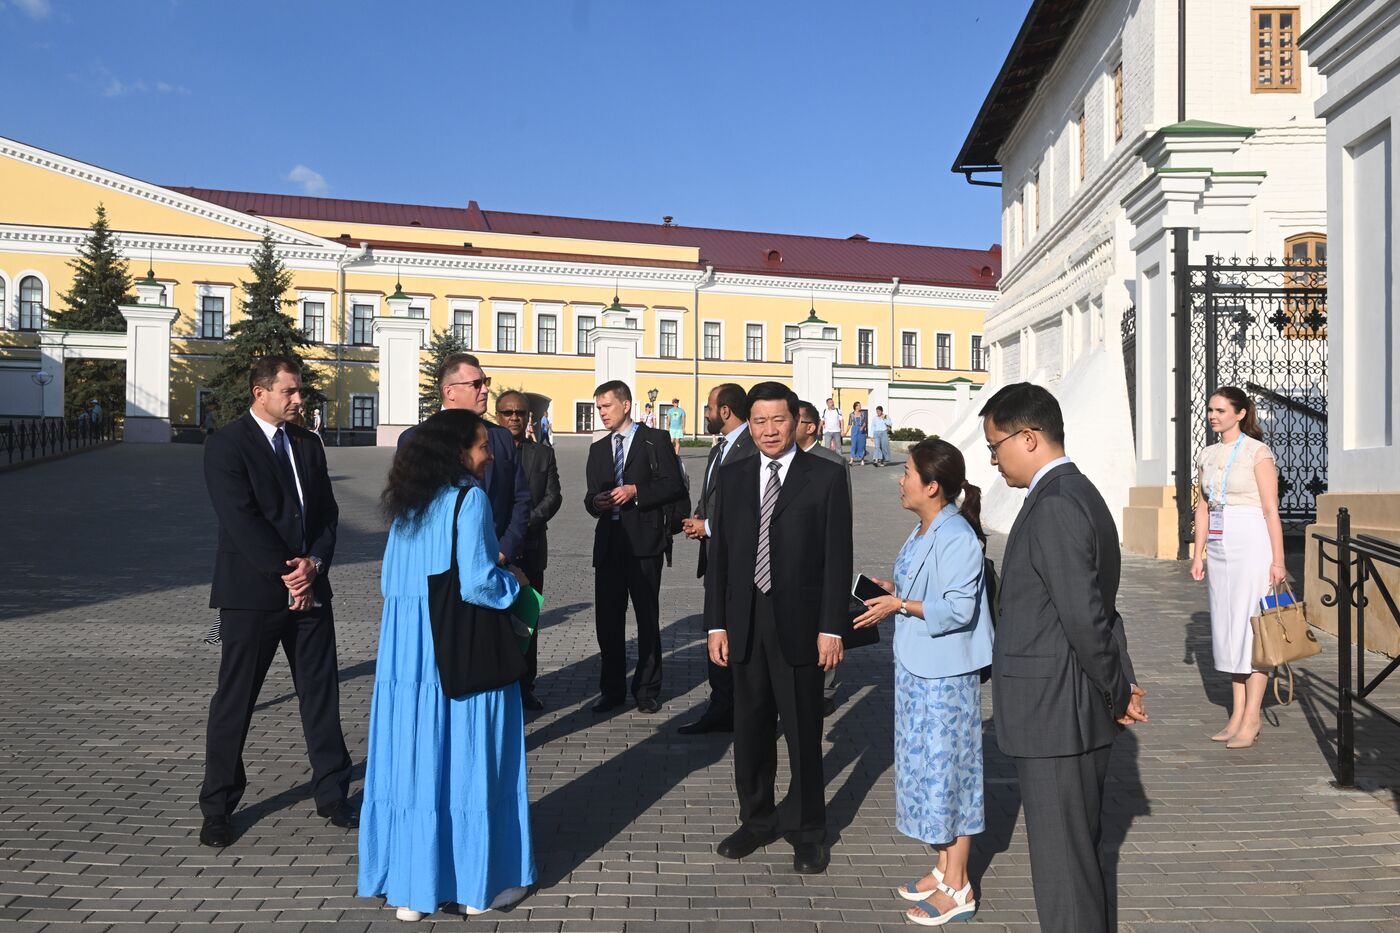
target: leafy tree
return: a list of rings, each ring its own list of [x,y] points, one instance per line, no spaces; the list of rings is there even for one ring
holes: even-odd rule
[[[119,309],[119,305],[135,303],[128,265],[118,248],[108,223],[104,205],[99,202],[89,234],[69,265],[74,271],[72,289],[61,297],[67,308],[53,311],[53,326],[63,330],[126,332],[126,322]],[[107,415],[123,410],[125,399],[125,362],[120,360],[84,360],[70,362],[65,371],[65,410],[70,413],[86,409],[92,399],[97,399]]]
[[[463,340],[456,336],[451,329],[443,329],[433,334],[428,351],[428,358],[419,366],[422,377],[419,398],[419,412],[420,422],[435,413],[440,407],[441,394],[438,382],[438,372],[444,360],[451,354],[465,351],[469,349]]]
[[[275,244],[270,231],[266,231],[250,264],[253,281],[242,281],[244,317],[227,328],[227,346],[212,386],[215,417],[222,424],[239,417],[249,405],[248,373],[256,360],[266,355],[282,355],[293,359],[303,366],[303,408],[309,412],[326,398],[317,388],[317,373],[306,366],[299,351],[313,343],[286,310],[295,304],[295,299],[283,297],[293,285],[293,276],[276,255]]]

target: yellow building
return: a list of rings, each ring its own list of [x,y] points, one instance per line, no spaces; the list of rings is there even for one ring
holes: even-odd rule
[[[827,370],[810,370],[805,387],[819,406],[831,394],[847,412],[853,402],[884,405],[896,424],[937,432],[986,380],[981,331],[1000,271],[1000,250],[965,250],[824,238],[645,224],[486,211],[477,206],[437,207],[157,186],[4,138],[0,143],[0,415],[38,414],[39,397],[29,377],[41,366],[40,343],[57,345],[46,312],[72,284],[69,266],[100,201],[137,278],[148,264],[165,291],[159,303],[176,309],[170,340],[169,420],[175,428],[199,424],[201,400],[228,326],[239,319],[248,261],[264,231],[270,231],[294,280],[295,314],[318,345],[310,354],[329,399],[325,424],[371,436],[381,424],[378,331],[392,314],[425,319],[433,332],[452,328],[464,338],[499,386],[521,387],[551,405],[556,432],[592,431],[592,393],[601,365],[592,352],[604,310],[616,302],[625,310],[625,326],[639,330],[633,390],[640,400],[653,388],[660,408],[679,398],[691,435],[703,430],[698,415],[711,388],[721,382],[804,381],[791,360],[798,324],[815,317],[835,356]]]

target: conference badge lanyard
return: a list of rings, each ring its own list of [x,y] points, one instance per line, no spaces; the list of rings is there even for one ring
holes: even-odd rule
[[[1224,523],[1224,511],[1226,506],[1228,494],[1226,488],[1228,476],[1245,436],[1241,434],[1240,438],[1235,443],[1223,470],[1218,474],[1210,501],[1208,538],[1213,539],[1223,539]]]

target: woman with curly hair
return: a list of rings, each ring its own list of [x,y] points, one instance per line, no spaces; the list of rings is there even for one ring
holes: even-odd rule
[[[469,915],[518,901],[535,878],[528,808],[522,707],[518,684],[452,699],[443,692],[434,654],[428,605],[427,577],[449,568],[454,511],[461,486],[469,486],[456,521],[461,597],[472,605],[505,610],[527,582],[520,570],[497,567],[498,545],[488,500],[480,485],[491,457],[484,421],[472,411],[451,409],[434,414],[416,429],[396,454],[380,504],[392,523],[382,565],[381,587],[384,603],[369,730],[369,745],[359,841],[359,895],[384,895],[401,920],[415,921],[447,904],[458,903]]]

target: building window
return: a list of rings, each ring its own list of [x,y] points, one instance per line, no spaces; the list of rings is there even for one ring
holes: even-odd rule
[[[8,305],[6,299],[6,283],[4,279],[0,277],[0,329],[8,328]]]
[[[579,433],[591,433],[594,429],[595,404],[591,402],[576,402],[575,430]]]
[[[415,319],[423,319],[425,316],[425,308],[420,305],[411,305],[408,309],[408,317]]]
[[[1297,92],[1300,88],[1298,79],[1296,39],[1300,7],[1252,7],[1251,14],[1254,58],[1251,69],[1253,77],[1252,92]]]
[[[460,342],[464,348],[471,349],[473,340],[473,314],[472,310],[456,309],[453,313],[453,321],[452,328],[454,338]]]
[[[857,364],[867,366],[874,365],[874,331],[870,329],[858,329],[858,355]]]
[[[1085,111],[1081,108],[1077,120],[1078,168],[1078,181],[1083,182],[1086,176],[1087,135]]]
[[[798,325],[784,325],[784,362],[791,362],[793,357],[793,351],[785,346],[787,342],[798,339],[800,333]]]
[[[1114,108],[1113,112],[1114,138],[1115,143],[1121,141],[1123,134],[1123,66],[1120,61],[1115,67],[1113,73],[1113,94]]]
[[[372,323],[374,315],[374,306],[370,304],[354,304],[352,308],[351,323],[351,343],[355,345],[370,345],[372,341]]]
[[[902,332],[901,337],[901,366],[908,368],[917,368],[919,364],[918,343],[918,336],[916,332]]]
[[[496,314],[497,329],[495,349],[499,352],[517,352],[517,317],[514,311]]]
[[[986,355],[983,344],[983,336],[974,334],[971,338],[971,369],[975,371],[986,371],[987,367]]]
[[[935,364],[937,369],[951,369],[953,365],[952,358],[952,334],[940,333],[936,335],[936,355]]]
[[[639,326],[639,319],[636,317],[628,317],[624,319],[625,327],[628,329],[636,330]]]
[[[206,295],[201,297],[200,326],[199,336],[204,339],[225,339],[225,299],[221,296],[214,296]]]
[[[678,347],[678,322],[674,320],[662,319],[659,323],[659,335],[660,339],[659,354],[661,358],[677,358],[679,354]]]
[[[829,340],[838,340],[838,329],[835,327],[823,327],[822,332],[822,339]]]
[[[547,353],[552,354],[557,353],[558,336],[557,317],[553,314],[540,314],[537,319],[537,331],[536,352],[541,353]]]
[[[43,288],[41,280],[36,276],[26,276],[19,282],[19,330],[37,331],[44,327]]]
[[[721,323],[713,321],[706,321],[703,328],[703,358],[707,360],[719,360],[721,356]]]
[[[1034,205],[1034,231],[1039,232],[1041,223],[1041,213],[1040,208],[1041,204],[1040,175],[1039,170],[1032,178]]]
[[[1285,250],[1286,262],[1293,264],[1321,265],[1326,263],[1327,253],[1326,234],[1313,232],[1289,237],[1285,242]]]
[[[596,317],[580,315],[576,320],[577,326],[576,345],[578,354],[591,355],[594,351],[594,345],[591,333],[596,327]]]
[[[377,426],[376,411],[377,398],[373,396],[355,395],[351,397],[351,429],[372,429]]]
[[[746,324],[746,335],[745,358],[750,361],[760,361],[764,359],[763,350],[763,327],[759,324]]]
[[[1327,251],[1326,234],[1313,232],[1289,237],[1285,242],[1285,265],[1297,268],[1284,274],[1284,288],[1303,289],[1325,288]],[[1291,323],[1284,329],[1283,335],[1291,339],[1321,339],[1326,337],[1325,304],[1312,296],[1317,293],[1300,292],[1298,296],[1286,299],[1284,303]]]
[[[303,329],[310,341],[314,343],[324,343],[325,337],[325,303],[317,301],[306,301],[302,303],[303,315]]]

